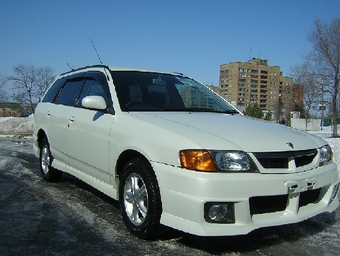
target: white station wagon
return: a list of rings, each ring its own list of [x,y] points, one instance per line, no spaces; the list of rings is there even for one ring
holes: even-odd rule
[[[48,90],[35,110],[34,151],[40,162],[42,176],[47,181],[57,181],[63,172],[73,175],[114,199],[119,200],[124,223],[131,233],[143,239],[155,239],[162,227],[166,226],[199,236],[220,236],[246,234],[258,228],[299,222],[321,213],[334,211],[338,206],[337,194],[339,181],[337,169],[330,146],[322,139],[281,125],[247,118],[222,98],[200,83],[182,74],[129,69],[115,69],[102,65],[80,68],[60,75]]]

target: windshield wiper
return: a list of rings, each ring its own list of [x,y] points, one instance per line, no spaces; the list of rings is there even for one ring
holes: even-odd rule
[[[200,112],[208,112],[217,113],[234,114],[239,114],[239,112],[238,111],[233,109],[227,110],[215,110],[207,108],[204,108],[197,107],[193,108],[187,108],[183,109],[183,111]]]
[[[194,107],[192,108],[187,108],[183,109],[183,111],[196,112],[219,112],[212,109],[199,107]]]
[[[222,111],[222,113],[231,114],[238,114],[240,113],[236,110],[233,109],[229,110]]]
[[[196,107],[192,108],[167,108],[155,110],[152,111],[157,111],[174,112],[208,112],[212,113],[229,114],[239,114],[239,112],[237,110],[233,109],[220,110],[216,110],[209,108],[205,108]]]
[[[215,110],[207,108],[197,107],[194,107],[190,108],[167,108],[156,110],[159,111],[165,111],[172,112],[170,111],[179,112],[208,112],[215,113],[232,114],[239,114],[239,112],[238,111],[233,109],[228,110],[224,110],[218,111],[220,110]]]

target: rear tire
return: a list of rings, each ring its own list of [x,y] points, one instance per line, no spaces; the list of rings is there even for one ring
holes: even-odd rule
[[[162,206],[158,183],[154,172],[150,164],[146,160],[140,159],[133,159],[126,164],[120,176],[119,199],[123,220],[130,233],[140,238],[149,240],[157,238],[160,234],[162,227],[160,223],[160,219],[162,211]]]
[[[40,165],[40,169],[42,176],[45,181],[53,182],[57,182],[61,177],[62,176],[62,172],[52,167],[53,156],[51,154],[50,147],[47,139],[45,138],[41,141],[40,146],[40,155],[39,159]]]

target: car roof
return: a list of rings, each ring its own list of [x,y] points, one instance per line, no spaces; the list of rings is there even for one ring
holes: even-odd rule
[[[176,72],[168,72],[156,70],[136,68],[124,67],[120,67],[110,66],[99,64],[101,65],[95,65],[87,66],[76,69],[70,70],[59,75],[61,76],[65,76],[75,74],[84,71],[91,71],[95,70],[99,68],[104,68],[114,72],[115,71],[130,71],[145,72],[149,72],[166,74],[170,74],[183,75],[182,73]]]

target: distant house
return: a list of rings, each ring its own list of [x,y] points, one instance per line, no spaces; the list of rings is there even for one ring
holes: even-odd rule
[[[8,117],[12,116],[14,117],[18,117],[22,116],[22,108],[20,104],[19,103],[11,102],[0,102],[0,117]]]

